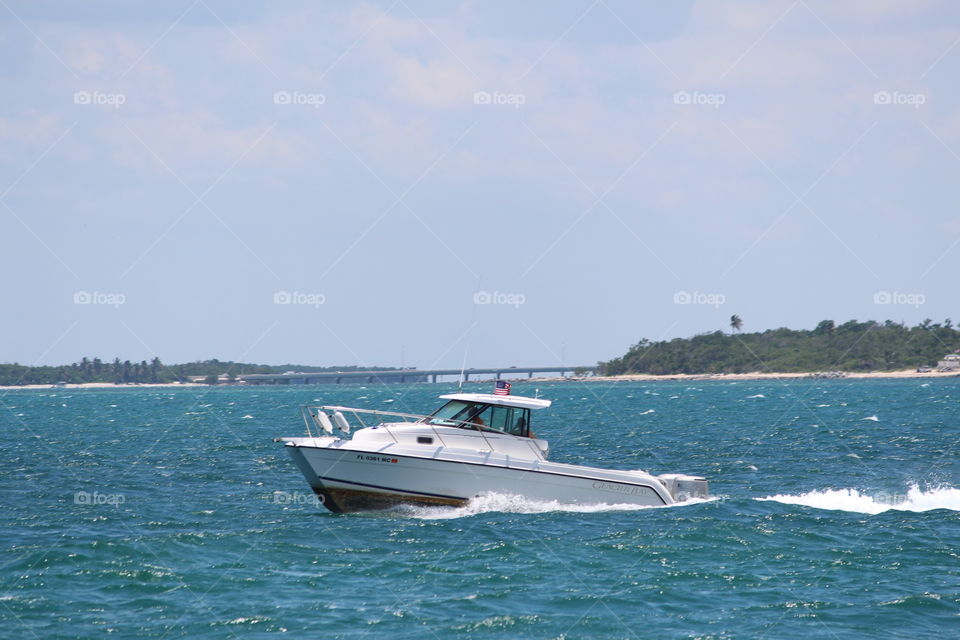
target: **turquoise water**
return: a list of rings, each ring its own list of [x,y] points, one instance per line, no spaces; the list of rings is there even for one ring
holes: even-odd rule
[[[553,460],[594,465],[707,475],[716,499],[698,504],[661,508],[598,507],[570,509],[495,495],[463,509],[408,508],[379,514],[332,515],[314,502],[305,482],[274,437],[303,433],[297,405],[319,402],[418,412],[432,409],[447,385],[343,387],[12,391],[0,396],[0,567],[0,637],[229,638],[290,637],[491,638],[927,638],[956,636],[960,627],[960,481],[958,443],[960,380],[849,381],[539,384],[541,396],[555,400],[553,408],[534,417],[537,433],[551,440]],[[516,384],[514,393],[529,393],[532,385]]]

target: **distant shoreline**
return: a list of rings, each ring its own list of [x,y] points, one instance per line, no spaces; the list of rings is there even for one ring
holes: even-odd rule
[[[918,373],[913,368],[908,370],[877,372],[819,372],[773,373],[758,372],[727,374],[628,374],[613,376],[564,377],[518,378],[510,381],[518,383],[559,382],[643,382],[666,381],[750,381],[773,380],[826,379],[840,380],[845,379],[920,379],[960,377],[960,371]],[[119,384],[98,382],[90,383],[67,384],[63,386],[44,384],[20,385],[0,385],[0,390],[14,390],[18,389],[39,390],[112,389],[147,388],[191,388],[212,386],[202,383],[147,383]],[[276,385],[254,385],[246,384],[238,385],[225,384],[216,386],[228,387],[233,386],[274,388]],[[478,380],[474,382],[486,382],[489,380]],[[354,386],[348,383],[339,386]]]
[[[552,381],[575,380],[587,382],[648,381],[695,381],[714,380],[737,381],[815,379],[920,379],[960,377],[960,371],[934,372],[919,373],[914,368],[896,371],[866,372],[807,372],[785,373],[759,372],[722,374],[718,373],[698,374],[628,374],[613,376],[597,376],[570,378],[539,378],[530,381]]]

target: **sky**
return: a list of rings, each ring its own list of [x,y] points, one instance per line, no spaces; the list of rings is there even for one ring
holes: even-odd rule
[[[960,6],[952,2],[847,1],[643,2],[628,0],[509,2],[503,1],[255,2],[200,0],[149,2],[0,0],[0,240],[2,244],[0,363],[61,364],[92,357],[181,362],[213,358],[274,364],[446,367],[588,365],[622,355],[633,343],[728,329],[733,313],[743,318],[743,331],[813,327],[821,320],[960,321],[957,275],[960,262]]]

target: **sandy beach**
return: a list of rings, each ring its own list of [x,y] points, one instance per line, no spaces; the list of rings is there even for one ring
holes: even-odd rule
[[[168,387],[170,388],[197,387],[208,386],[200,383],[148,383],[126,384],[102,383],[94,383],[68,384],[63,385],[40,384],[20,385],[0,385],[0,390],[31,389],[110,389],[133,388]]]

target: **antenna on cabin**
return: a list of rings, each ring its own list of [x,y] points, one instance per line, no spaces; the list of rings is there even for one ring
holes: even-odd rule
[[[464,379],[465,365],[467,357],[467,352],[468,348],[465,345],[464,355],[461,368],[460,375],[458,381],[458,391],[461,391]]]
[[[489,302],[487,293],[479,290],[481,282],[479,275],[477,278],[477,289],[473,296],[473,307],[471,311],[471,324],[465,335],[472,335],[472,330],[476,323],[475,319],[477,310],[477,306],[485,301]],[[469,337],[465,346],[464,353],[458,385],[458,391],[462,390],[462,386],[464,381],[465,371],[465,367],[469,345]]]

